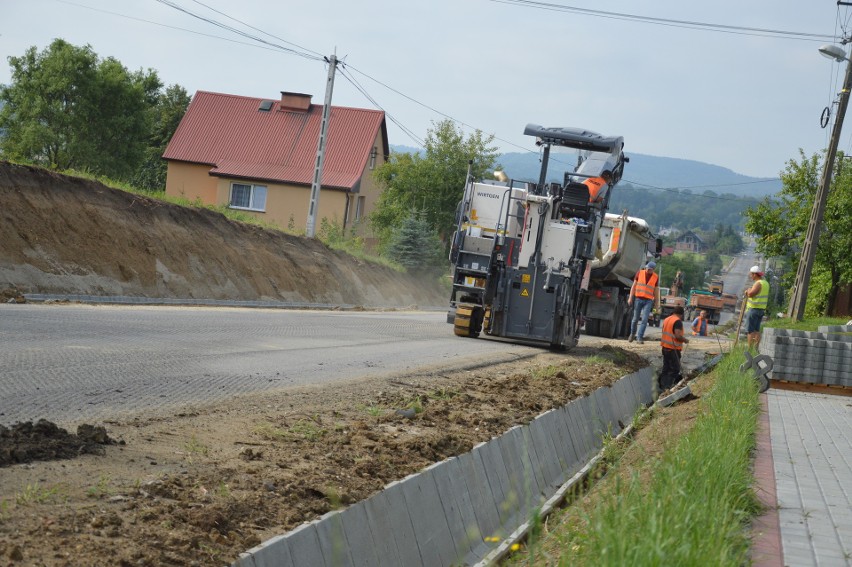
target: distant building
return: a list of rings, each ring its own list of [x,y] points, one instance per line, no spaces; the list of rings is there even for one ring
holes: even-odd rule
[[[240,210],[283,227],[303,231],[306,227],[316,161],[323,106],[311,104],[311,95],[282,91],[280,100],[273,100],[197,91],[163,156],[168,163],[166,194]],[[377,110],[332,106],[328,123],[316,229],[324,217],[347,229],[366,218],[374,208],[381,192],[371,172],[384,163],[389,154],[385,113]],[[369,236],[365,222],[360,228],[361,236]]]
[[[678,232],[677,228],[671,227],[663,227],[661,226],[658,231],[658,235],[662,237],[663,236],[670,236]]]
[[[670,246],[664,246],[661,251],[660,256],[661,257],[665,257],[673,255],[675,251],[675,248]]]
[[[687,231],[676,238],[675,247],[675,251],[681,251],[699,253],[704,252],[707,248],[704,242],[698,235],[691,231]]]

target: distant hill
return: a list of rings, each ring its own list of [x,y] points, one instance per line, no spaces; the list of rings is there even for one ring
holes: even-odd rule
[[[739,174],[727,168],[698,161],[648,155],[629,152],[627,155],[630,161],[625,167],[623,182],[642,187],[666,189],[688,189],[693,193],[701,194],[708,190],[720,195],[727,194],[742,197],[754,197],[758,198],[778,192],[781,188],[781,182],[777,179],[757,178]],[[517,179],[537,180],[539,171],[539,157],[537,153],[505,153],[498,158],[498,162],[510,177]],[[391,145],[392,150],[411,153],[421,151],[417,148]],[[561,175],[550,180],[556,181]]]

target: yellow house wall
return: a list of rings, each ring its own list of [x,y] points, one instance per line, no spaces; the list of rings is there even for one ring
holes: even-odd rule
[[[181,162],[175,162],[169,161],[167,169],[166,195],[176,197],[184,197],[190,200],[200,199],[204,204],[211,204],[219,202],[217,198],[217,178],[210,176],[208,171],[212,168],[208,165],[192,164]]]
[[[310,196],[310,187],[216,177],[208,174],[212,166],[169,161],[166,188],[166,195],[184,197],[190,200],[200,199],[204,204],[227,204],[230,200],[230,189],[233,182],[267,186],[266,208],[264,212],[241,210],[266,222],[273,223],[282,228],[303,232],[306,228]],[[355,222],[356,204],[359,196],[365,197],[365,204],[361,219],[357,226],[357,234],[367,238],[371,237],[367,219],[376,206],[381,191],[373,176],[374,171],[385,162],[383,152],[384,140],[380,130],[375,139],[373,146],[376,150],[375,166],[371,170],[369,157],[364,171],[358,193],[350,193],[349,211],[346,217],[346,192],[337,190],[322,190],[319,199],[316,230],[320,229],[323,217],[342,226],[347,217],[347,228],[352,228]]]

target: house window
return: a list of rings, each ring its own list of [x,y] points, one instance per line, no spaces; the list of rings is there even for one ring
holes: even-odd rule
[[[232,183],[229,206],[230,208],[251,210],[254,211],[265,211],[267,190],[267,187],[262,185],[255,185]]]
[[[369,169],[372,170],[374,169],[376,165],[377,149],[375,146],[371,151],[370,156],[370,160]]]
[[[360,220],[363,216],[366,203],[366,197],[362,196],[358,196],[356,201],[355,220],[356,222]]]

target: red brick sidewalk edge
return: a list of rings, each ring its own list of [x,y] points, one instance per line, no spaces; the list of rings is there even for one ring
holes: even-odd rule
[[[756,483],[756,494],[764,509],[764,513],[753,521],[751,532],[752,545],[751,549],[752,567],[784,567],[777,499],[774,465],[770,437],[770,428],[767,393],[761,396],[761,410],[758,420],[756,436],[756,452],[754,466],[754,472]]]

